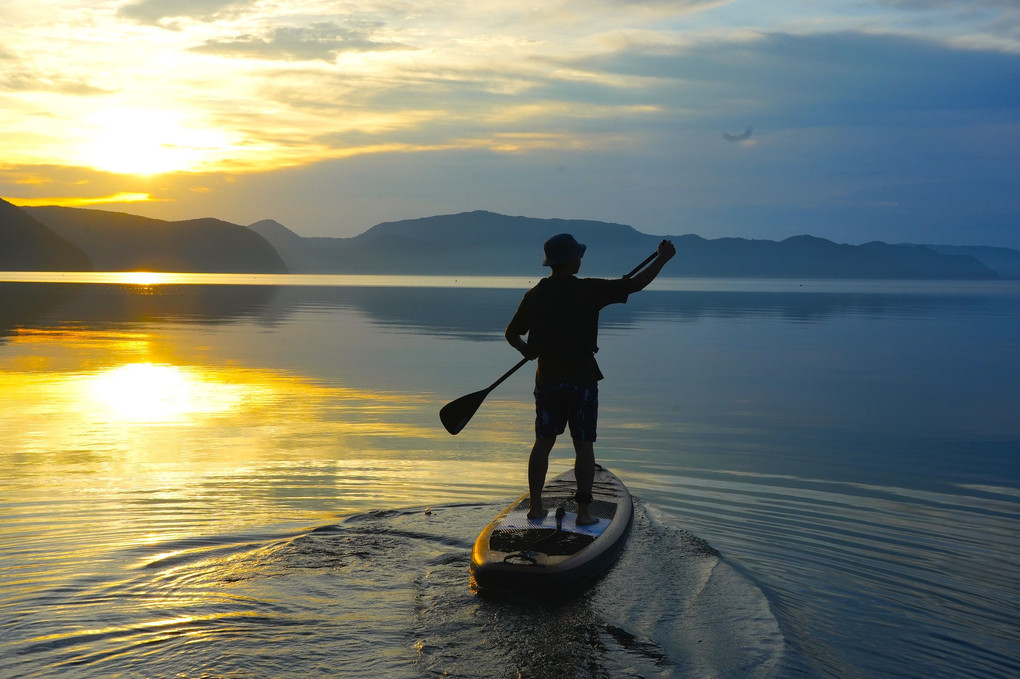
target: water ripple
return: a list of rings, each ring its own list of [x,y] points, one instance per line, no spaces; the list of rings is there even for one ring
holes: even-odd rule
[[[1020,626],[1015,595],[1020,591],[1020,552],[1003,548],[1020,527],[1020,517],[1013,502],[977,489],[968,494],[933,492],[771,476],[689,469],[672,471],[671,476],[642,475],[647,491],[678,523],[691,526],[740,563],[764,587],[793,643],[803,645],[825,676],[970,677],[1011,676],[1020,666],[1014,652]]]

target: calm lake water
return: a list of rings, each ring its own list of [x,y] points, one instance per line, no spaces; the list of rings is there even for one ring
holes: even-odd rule
[[[451,438],[437,420],[443,403],[486,386],[518,360],[501,336],[528,279],[5,275],[0,290],[0,677],[662,677],[1015,678],[1020,669],[1020,283],[665,280],[602,314],[599,460],[624,480],[639,501],[634,532],[621,562],[586,594],[562,602],[480,598],[469,587],[467,563],[474,538],[496,512],[524,490],[532,434],[531,367],[523,368],[492,394],[462,434]],[[565,440],[554,451],[554,473],[571,463]]]

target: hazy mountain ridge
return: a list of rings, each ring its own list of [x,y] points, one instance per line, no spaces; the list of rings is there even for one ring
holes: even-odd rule
[[[542,242],[555,233],[569,231],[601,244],[625,248],[628,253],[654,249],[657,237],[641,234],[629,226],[592,221],[512,217],[484,211],[471,212],[381,223],[352,238],[301,237],[273,220],[258,222],[249,227],[264,236],[277,250],[293,270],[310,273],[454,274],[471,275],[527,275],[540,267]],[[607,252],[597,253],[590,251],[586,258],[589,272],[607,266],[604,260]]]
[[[593,275],[622,275],[652,252],[662,237],[642,233],[628,226],[594,221],[514,217],[481,211],[382,223],[353,238],[304,238],[271,219],[249,225],[276,247],[292,271],[310,273],[338,273],[530,275],[541,272],[542,244],[552,234],[569,231],[588,246],[583,273]],[[779,241],[724,238],[709,240],[692,234],[669,237],[677,244],[677,255],[667,271],[670,276],[794,278],[991,279],[1003,276],[970,252],[940,252],[923,245],[892,245],[876,242],[859,246],[840,244],[812,236],[798,236]]]
[[[0,198],[0,270],[92,270],[93,266],[86,254],[74,244],[17,207]]]
[[[589,246],[584,261],[583,275],[620,276],[653,252],[661,237],[642,233],[630,226],[596,221],[519,217],[479,211],[381,223],[352,238],[303,237],[272,219],[253,223],[247,227],[211,218],[171,222],[116,212],[82,208],[48,207],[20,208],[0,200],[0,264],[7,269],[76,270],[138,270],[243,273],[439,274],[448,275],[542,275],[542,243],[554,233],[569,232]],[[1005,248],[873,243],[855,246],[806,235],[776,241],[735,238],[708,239],[689,234],[671,237],[679,250],[666,275],[700,277],[806,278],[967,279],[1020,278],[1020,251]]]
[[[282,273],[287,271],[283,259],[265,239],[243,226],[211,218],[205,218],[171,222],[123,213],[89,209],[48,206],[21,209],[26,213],[82,249],[97,270],[114,271],[137,270],[189,272],[256,273]]]
[[[1020,279],[1020,251],[1008,248],[987,246],[966,246],[934,245],[930,244],[925,246],[937,252],[945,254],[966,255],[973,256],[998,274],[1001,278],[1014,279]]]

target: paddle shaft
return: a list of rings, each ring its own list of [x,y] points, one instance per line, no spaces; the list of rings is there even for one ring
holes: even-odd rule
[[[624,279],[628,279],[631,278],[638,273],[654,260],[658,256],[658,252],[656,251],[649,256],[640,264],[630,272],[623,276]]]
[[[530,360],[528,357],[524,357],[516,364],[493,383],[486,391],[490,392],[500,385],[504,381]]]

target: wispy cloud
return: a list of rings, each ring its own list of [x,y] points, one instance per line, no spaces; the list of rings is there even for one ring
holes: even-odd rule
[[[621,75],[648,81],[648,86],[634,90],[633,95],[647,97],[646,101],[669,107],[685,102],[688,112],[697,111],[703,116],[719,116],[730,112],[746,119],[749,114],[770,118],[772,125],[824,125],[901,120],[904,113],[933,113],[957,110],[992,109],[1009,110],[1020,105],[1020,89],[1002,87],[1003,82],[1020,82],[1020,59],[1016,55],[953,49],[935,42],[905,37],[847,32],[815,35],[761,34],[750,40],[723,40],[669,48],[631,44],[614,51],[575,60],[572,67],[596,74]]]
[[[314,60],[333,61],[342,52],[359,52],[384,51],[409,48],[401,43],[374,40],[372,36],[379,28],[380,24],[366,24],[355,26],[341,26],[334,22],[317,22],[307,26],[279,27],[270,30],[266,36],[243,35],[228,39],[211,39],[191,51],[230,57],[275,60]]]
[[[873,0],[878,4],[908,10],[930,11],[935,10],[948,10],[954,12],[971,12],[985,10],[1002,10],[1017,9],[1016,3],[1012,0],[968,0],[964,2],[957,0]]]
[[[118,15],[127,19],[140,22],[158,24],[168,19],[187,18],[202,21],[211,21],[228,14],[235,14],[255,4],[257,0],[142,0],[124,5],[118,11]]]
[[[58,94],[77,96],[93,96],[111,94],[115,91],[95,86],[89,83],[69,78],[59,74],[49,75],[16,70],[0,74],[0,90],[6,90],[16,92],[50,92]]]

